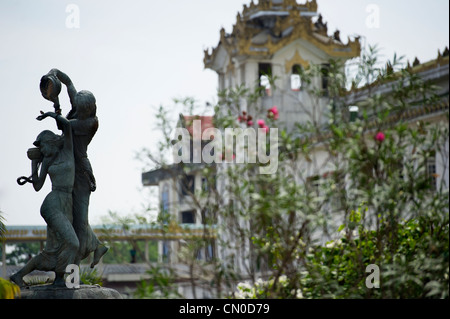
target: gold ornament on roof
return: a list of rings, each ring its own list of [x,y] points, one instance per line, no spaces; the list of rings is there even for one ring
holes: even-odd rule
[[[327,32],[327,25],[323,22],[321,14],[315,24],[312,20],[312,16],[317,13],[317,4],[315,0],[308,1],[304,4],[299,4],[294,0],[286,0],[274,3],[270,0],[262,0],[255,4],[252,0],[249,6],[244,5],[242,13],[237,14],[236,21],[231,34],[227,34],[223,28],[220,31],[220,44],[210,53],[205,49],[204,67],[212,67],[215,56],[220,46],[226,50],[230,58],[240,56],[251,56],[269,59],[280,49],[299,39],[306,40],[333,58],[352,58],[360,55],[360,44],[358,36],[352,40],[348,38],[347,45],[341,42],[339,32],[329,36]],[[258,36],[258,42],[253,40]]]
[[[303,59],[299,53],[297,49],[295,52],[295,53],[291,59],[285,62],[285,65],[286,73],[289,73],[294,65],[299,65],[303,67],[303,69],[305,69],[309,67],[309,62]]]

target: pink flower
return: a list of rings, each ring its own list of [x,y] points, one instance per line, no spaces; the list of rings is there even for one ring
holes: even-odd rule
[[[242,122],[242,117],[240,116],[238,116],[237,120],[239,121],[237,122]]]
[[[266,125],[262,126],[261,128],[265,130],[266,133],[268,133],[269,129],[270,128]]]
[[[265,121],[261,119],[257,121],[257,122],[260,127],[264,127],[265,125]]]
[[[378,132],[375,137],[375,139],[379,142],[383,142],[385,138],[385,134],[381,132]]]
[[[253,121],[251,120],[250,119],[247,123],[248,126],[253,126]]]
[[[272,112],[274,114],[278,114],[279,113],[277,107],[278,106],[273,106],[270,110],[269,108],[269,112]]]
[[[274,116],[273,117],[276,121],[279,117],[279,112],[277,108],[277,106],[274,106],[268,110],[268,116],[270,117]]]

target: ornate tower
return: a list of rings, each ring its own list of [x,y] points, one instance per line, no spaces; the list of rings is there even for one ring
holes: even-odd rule
[[[231,33],[226,33],[224,29],[220,29],[220,40],[217,46],[210,51],[205,49],[204,66],[217,72],[219,79],[219,91],[241,85],[252,88],[258,85],[266,87],[266,94],[261,102],[263,107],[269,108],[276,105],[280,112],[280,120],[289,128],[296,122],[305,120],[312,110],[307,96],[302,90],[302,84],[297,68],[306,68],[311,64],[321,64],[325,66],[331,58],[345,60],[359,56],[360,52],[360,46],[359,39],[348,39],[346,45],[342,42],[337,30],[330,36],[326,25],[319,14],[317,21],[313,22],[313,17],[317,16],[317,5],[316,0],[308,1],[304,4],[299,4],[294,0],[260,0],[257,5],[252,0],[249,6],[245,5],[242,12],[237,14],[236,22]],[[314,85],[321,86],[326,85],[326,81],[318,78]],[[270,86],[267,76],[273,76],[275,89]],[[246,110],[251,113],[250,105]]]

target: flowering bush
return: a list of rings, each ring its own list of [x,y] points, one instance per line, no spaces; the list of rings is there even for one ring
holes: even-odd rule
[[[246,111],[241,111],[243,112],[239,115],[238,115],[237,119],[239,123],[243,123],[244,122],[249,127],[254,125],[253,118],[250,114],[249,116]],[[279,112],[277,106],[274,106],[268,110],[266,115],[268,119],[277,120],[278,120],[279,116]],[[268,126],[263,119],[258,119],[257,123],[259,127],[265,129],[266,132],[268,132],[269,128]]]
[[[253,126],[253,119],[251,115],[247,115],[247,112],[243,111],[241,115],[237,116],[239,117],[237,118],[239,123],[244,122],[246,122],[247,126]]]
[[[260,278],[256,280],[254,284],[252,284],[248,281],[239,283],[237,286],[237,290],[233,297],[237,299],[264,299],[268,298],[272,296],[274,292],[271,290],[275,289],[280,290],[275,293],[281,298],[290,299],[303,299],[303,294],[301,289],[290,289],[291,284],[289,282],[289,278],[285,275],[281,275],[278,279],[278,284],[274,286],[274,279],[272,279],[265,281]]]
[[[307,260],[307,269],[300,280],[304,295],[308,298],[427,298],[431,297],[448,298],[449,270],[448,264],[449,234],[448,223],[434,219],[434,224],[439,230],[432,232],[425,226],[432,221],[422,219],[400,222],[394,238],[389,238],[396,243],[395,248],[384,249],[380,242],[380,234],[389,230],[389,224],[381,219],[382,228],[378,231],[367,229],[362,221],[362,216],[368,211],[360,209],[351,213],[355,222],[350,232],[341,232],[341,238],[329,242],[324,246],[317,246],[310,250],[306,256]],[[368,275],[365,271],[367,264],[374,264],[380,266],[380,289],[368,289],[365,282]],[[430,241],[436,246],[428,246]]]

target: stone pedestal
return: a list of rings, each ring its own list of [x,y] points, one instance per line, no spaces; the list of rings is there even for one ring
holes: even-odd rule
[[[51,285],[38,285],[36,286],[27,287],[21,289],[21,299],[123,299],[119,292],[113,289],[101,287],[97,285],[82,285],[78,288],[54,287]]]

